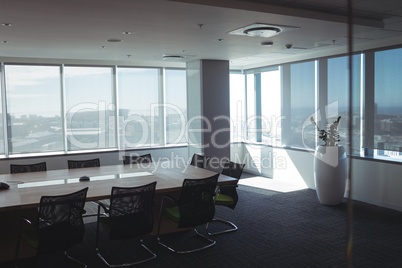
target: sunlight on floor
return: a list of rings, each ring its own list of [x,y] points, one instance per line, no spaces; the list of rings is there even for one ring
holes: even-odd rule
[[[239,180],[238,184],[248,186],[260,188],[274,191],[283,192],[283,193],[306,189],[308,188],[305,183],[287,182],[286,182],[282,180],[276,180],[265,177],[259,176],[252,176],[244,178],[243,178]]]

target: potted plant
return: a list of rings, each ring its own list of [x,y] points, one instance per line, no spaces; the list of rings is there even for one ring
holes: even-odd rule
[[[338,127],[341,116],[338,116],[334,122],[330,123],[326,123],[325,129],[320,129],[312,116],[310,119],[315,126],[319,135],[319,137],[324,143],[316,148],[314,160],[314,177],[316,190],[319,201],[323,204],[328,205],[337,205],[341,203],[344,196],[347,173],[347,160],[345,148],[341,145],[339,145],[340,137]]]

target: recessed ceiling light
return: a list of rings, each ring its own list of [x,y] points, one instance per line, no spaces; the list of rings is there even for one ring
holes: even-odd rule
[[[122,33],[125,35],[130,35],[132,33],[130,32],[126,31]]]
[[[115,43],[118,43],[123,41],[120,39],[109,39],[105,41]]]
[[[10,23],[2,23],[2,27],[3,26],[11,27],[13,25]]]

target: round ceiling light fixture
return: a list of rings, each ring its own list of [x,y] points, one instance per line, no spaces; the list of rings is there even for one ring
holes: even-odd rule
[[[274,36],[281,32],[281,29],[278,27],[272,27],[266,26],[268,27],[255,27],[244,30],[244,34],[251,36],[258,37],[269,37]]]

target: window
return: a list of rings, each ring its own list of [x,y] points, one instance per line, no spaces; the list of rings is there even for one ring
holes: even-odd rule
[[[230,107],[231,129],[231,142],[237,142],[241,141],[246,140],[244,127],[245,125],[245,76],[242,74],[230,74]]]
[[[40,152],[61,151],[64,149],[63,142],[63,129],[61,103],[60,70],[60,66],[40,66],[18,65],[5,65],[6,100],[7,102],[7,120],[8,150],[9,154],[37,153]],[[4,147],[0,148],[4,154]],[[4,133],[1,130],[1,139]]]
[[[186,133],[187,111],[187,104],[186,71],[182,70],[167,69],[165,72],[165,100],[166,104],[165,107],[166,129],[166,144],[177,144],[186,142]]]
[[[162,127],[163,123],[159,115],[163,106],[159,104],[159,84],[160,78],[159,69],[131,68],[118,68],[118,86],[119,112],[120,144],[121,148],[131,148],[156,145],[160,145],[163,133]]]
[[[257,142],[257,121],[256,104],[256,100],[255,83],[254,74],[248,74],[246,77],[246,86],[247,104],[247,126],[246,124],[247,130],[247,140],[251,142]]]
[[[262,137],[262,142],[266,144],[277,146],[281,146],[281,82],[281,78],[279,69],[274,70],[261,73],[261,110],[262,130],[263,128]]]
[[[295,147],[304,148],[315,148],[315,136],[316,132],[314,126],[310,122],[310,118],[315,112],[315,78],[316,70],[314,61],[291,64],[290,82],[291,86],[291,145]]]
[[[402,151],[402,108],[401,104],[402,98],[402,93],[400,86],[402,83],[402,49],[395,49],[391,50],[381,51],[375,53],[375,61],[374,106],[374,146],[377,150],[378,155],[385,155],[399,157]]]
[[[94,149],[116,148],[115,125],[115,107],[113,95],[114,82],[113,75],[113,67],[78,67],[70,66],[64,68],[65,78],[65,90],[67,137],[67,146],[69,151]]]
[[[337,115],[341,115],[341,120],[339,125],[340,143],[342,145],[348,145],[349,137],[348,124],[350,119],[349,116],[349,76],[348,57],[342,57],[332,58],[328,60],[328,117],[329,117],[328,121],[331,122],[335,120]],[[361,91],[361,59],[362,55],[354,55],[352,60],[353,66],[352,72],[353,78],[352,82],[353,94],[352,124],[353,130],[352,153],[359,154],[361,146],[361,116],[360,112],[361,108],[360,102],[361,98],[360,89]]]

